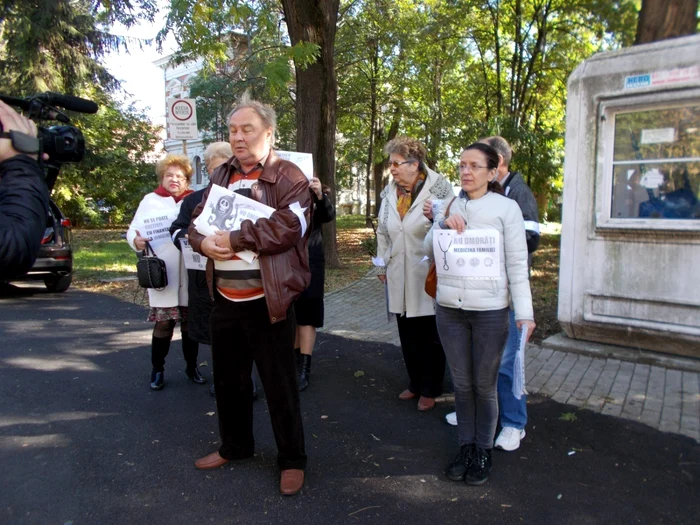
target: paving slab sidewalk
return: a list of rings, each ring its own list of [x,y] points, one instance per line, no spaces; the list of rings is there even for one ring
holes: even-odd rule
[[[526,377],[528,393],[546,395],[556,401],[601,413],[640,422],[662,431],[678,433],[700,441],[700,372],[683,370],[667,366],[633,362],[613,357],[598,357],[556,349],[549,349],[537,344],[529,344],[526,353]],[[387,318],[384,287],[374,275],[367,275],[352,284],[325,297],[325,326],[321,331],[351,339],[400,345],[396,322]]]

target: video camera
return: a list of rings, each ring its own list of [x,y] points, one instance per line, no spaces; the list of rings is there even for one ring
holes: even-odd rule
[[[39,161],[42,162],[42,153],[46,153],[49,159],[43,163],[48,167],[47,184],[52,188],[61,166],[65,163],[73,163],[81,161],[85,153],[85,141],[82,132],[76,127],[70,125],[70,118],[56,107],[59,107],[76,112],[92,114],[98,112],[98,106],[95,102],[78,97],[50,92],[46,92],[35,96],[24,98],[18,98],[0,95],[0,99],[7,104],[21,109],[26,117],[37,122],[43,120],[56,120],[65,124],[48,127],[38,127],[38,149],[35,145],[25,144],[29,147],[33,146],[38,155]],[[0,124],[0,133],[3,128]]]

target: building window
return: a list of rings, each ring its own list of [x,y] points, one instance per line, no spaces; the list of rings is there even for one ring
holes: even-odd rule
[[[614,137],[612,165],[612,185],[610,219],[700,219],[700,104],[694,103],[680,106],[634,111],[617,112],[612,115],[614,120]]]

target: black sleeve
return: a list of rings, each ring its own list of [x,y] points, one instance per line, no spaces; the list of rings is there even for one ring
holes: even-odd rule
[[[539,216],[537,202],[532,192],[525,183],[517,185],[511,186],[511,190],[507,196],[516,201],[521,209],[525,223],[528,253],[533,253],[538,247],[540,238],[539,227]]]
[[[0,163],[0,277],[4,278],[23,274],[30,270],[36,258],[47,222],[49,203],[49,195],[42,170],[36,160],[21,154]]]
[[[190,225],[192,213],[201,200],[202,192],[198,191],[187,196],[183,201],[177,218],[171,225],[169,231],[175,245],[178,250],[181,250],[181,244],[179,241],[187,235],[189,226]]]
[[[335,217],[335,209],[331,201],[324,192],[321,199],[317,201],[315,194],[312,194],[314,198],[314,205],[313,224],[319,224],[326,223],[332,221]]]

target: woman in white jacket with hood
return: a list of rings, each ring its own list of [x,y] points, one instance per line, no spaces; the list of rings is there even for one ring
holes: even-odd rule
[[[147,241],[151,241],[146,232],[146,223],[158,223],[161,231],[156,234],[167,237],[152,247],[157,256],[165,262],[168,280],[168,285],[162,290],[148,289],[150,311],[148,320],[155,323],[152,339],[151,354],[152,371],[150,388],[154,390],[161,390],[164,385],[164,366],[176,322],[181,323],[182,348],[187,365],[186,374],[194,382],[200,384],[206,382],[197,369],[198,343],[188,337],[187,310],[188,299],[187,276],[180,252],[175,246],[170,238],[169,227],[177,217],[184,197],[193,192],[189,187],[193,171],[187,156],[170,154],[156,164],[156,171],[160,184],[155,191],[144,196],[130,225],[126,238],[133,250],[140,251],[145,249]]]
[[[419,411],[427,411],[435,407],[434,399],[442,393],[445,363],[445,357],[439,339],[435,322],[434,301],[423,289],[429,266],[423,247],[423,241],[432,224],[422,213],[422,207],[425,200],[452,198],[454,192],[449,182],[443,177],[425,166],[426,148],[419,141],[405,137],[398,137],[386,144],[384,152],[388,154],[392,180],[382,192],[382,204],[379,212],[377,232],[377,255],[380,260],[379,277],[387,286],[388,311],[396,315],[403,355],[409,378],[408,387],[398,397],[404,401],[419,397],[417,405]]]
[[[489,145],[476,143],[467,147],[461,154],[459,167],[462,190],[454,202],[444,201],[434,217],[434,226],[424,242],[427,253],[433,254],[433,237],[443,230],[474,231],[476,239],[486,239],[487,230],[496,244],[488,246],[497,257],[483,259],[486,267],[498,260],[498,272],[491,271],[488,279],[484,279],[484,274],[467,268],[480,266],[479,258],[466,255],[471,248],[462,248],[466,254],[455,262],[463,267],[459,275],[438,272],[436,317],[438,329],[452,377],[455,394],[460,451],[447,469],[447,477],[476,486],[486,483],[491,470],[491,452],[498,418],[497,377],[509,324],[509,302],[513,302],[518,330],[526,325],[528,336],[535,328],[527,264],[528,254],[522,213],[516,202],[503,196],[499,185],[494,181],[499,160],[497,152]],[[439,249],[445,253],[435,253],[436,264],[447,267],[448,235],[443,233],[446,246]]]

